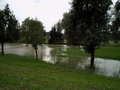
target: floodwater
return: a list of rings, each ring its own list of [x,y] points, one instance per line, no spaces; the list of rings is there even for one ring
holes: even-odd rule
[[[88,68],[90,64],[90,57],[83,57],[75,58],[71,60],[71,58],[67,57],[69,56],[63,53],[60,52],[68,50],[66,49],[68,48],[72,48],[66,45],[43,45],[38,47],[38,58],[41,60],[51,63],[56,64],[54,63],[59,62],[69,66],[72,68],[76,69],[81,70],[91,71],[93,73],[100,75],[108,76],[113,77],[120,77],[120,61],[116,60],[105,59],[99,58],[95,58],[95,69],[93,70],[92,71]],[[25,44],[5,44],[5,53],[8,54],[15,54],[23,56],[32,57],[36,58],[35,57],[35,53],[34,50],[31,45],[26,46]]]

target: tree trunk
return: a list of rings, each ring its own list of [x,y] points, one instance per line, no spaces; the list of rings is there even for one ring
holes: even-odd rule
[[[95,51],[93,47],[91,50],[91,61],[90,68],[94,68],[94,53]]]
[[[1,54],[4,55],[4,44],[5,43],[1,42]]]
[[[36,55],[36,60],[38,60],[38,54],[37,49],[35,49]]]

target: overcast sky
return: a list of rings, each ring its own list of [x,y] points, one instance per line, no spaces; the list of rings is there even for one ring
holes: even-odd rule
[[[35,17],[39,19],[42,23],[43,22],[44,27],[45,25],[45,30],[48,31],[49,31],[54,24],[61,19],[62,19],[63,15],[63,13],[68,12],[70,8],[70,6],[69,2],[71,2],[71,0],[0,0],[0,9],[3,9],[5,4],[8,3],[10,5],[10,9],[12,10],[16,17],[19,21],[21,23],[25,18],[30,17],[35,18]],[[115,2],[118,0],[112,0]]]

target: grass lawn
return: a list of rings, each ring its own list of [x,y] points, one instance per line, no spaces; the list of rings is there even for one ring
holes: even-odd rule
[[[96,55],[94,56],[102,58],[113,59],[120,60],[120,47],[112,46],[102,46],[101,48],[96,50]]]
[[[96,49],[95,53],[95,57],[103,58],[110,59],[120,60],[120,45],[119,47],[115,46],[101,46],[101,48],[97,49]],[[89,54],[81,50],[80,48],[76,47],[71,47],[66,50],[68,51],[62,52],[68,55],[68,57],[73,58],[75,58],[85,56],[91,56]]]
[[[56,65],[51,64],[41,61],[35,61],[35,59],[25,57],[14,55],[7,55],[3,56],[0,56],[0,90],[120,90],[120,78],[116,78],[100,76],[96,75],[86,72],[81,72],[77,70],[70,69],[59,66],[61,65],[54,64]]]

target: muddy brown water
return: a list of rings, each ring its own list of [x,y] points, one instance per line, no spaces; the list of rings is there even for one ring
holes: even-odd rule
[[[38,55],[39,59],[47,62],[52,63],[60,62],[64,64],[69,65],[73,68],[80,70],[87,70],[88,72],[88,67],[90,63],[90,57],[84,57],[76,58],[73,60],[72,60],[66,56],[69,56],[63,53],[58,53],[61,51],[66,51],[68,47],[69,48],[72,48],[65,45],[43,45],[38,47]],[[99,75],[101,75],[113,77],[120,77],[120,61],[118,60],[105,59],[99,58],[95,58],[95,67],[94,71],[91,72]],[[5,53],[8,54],[15,54],[23,56],[31,57],[35,57],[35,53],[34,50],[31,45],[26,46],[26,44],[5,44]]]

